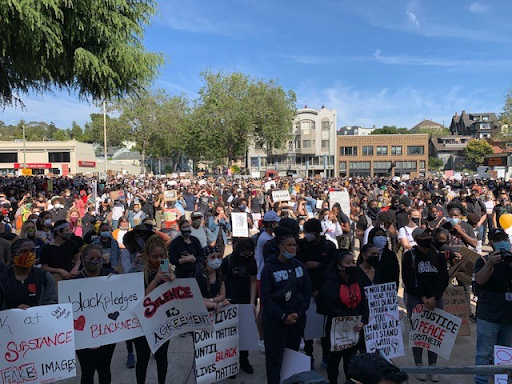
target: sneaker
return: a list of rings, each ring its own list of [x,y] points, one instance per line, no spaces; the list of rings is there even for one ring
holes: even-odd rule
[[[477,319],[476,318],[475,314],[471,313],[469,314],[469,318],[472,322],[476,322]]]
[[[422,373],[417,373],[419,374],[415,374],[414,377],[419,381],[426,381],[427,379],[426,375]]]
[[[327,358],[323,358],[320,364],[321,367],[325,369],[327,369],[328,358],[326,357]]]
[[[240,363],[240,367],[245,373],[249,374],[253,374],[254,373],[254,369],[251,364],[250,364],[248,360],[247,362]]]
[[[439,382],[440,380],[440,378],[438,374],[428,374],[427,377],[429,381],[434,382]]]
[[[263,354],[265,354],[265,347],[264,340],[260,340],[258,341],[259,351]]]
[[[127,368],[129,368],[131,369],[135,367],[135,358],[133,353],[128,353],[126,363]]]

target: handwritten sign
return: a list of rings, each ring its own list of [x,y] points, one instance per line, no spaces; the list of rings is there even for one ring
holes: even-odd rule
[[[500,346],[494,346],[494,365],[512,365],[512,348],[508,347]],[[496,384],[508,384],[508,374],[498,374],[494,376],[494,380]]]
[[[58,295],[60,303],[71,303],[73,311],[76,349],[92,348],[132,339],[143,335],[138,318],[135,316],[134,309],[144,296],[144,279],[142,273],[127,274],[95,277],[58,282]]]
[[[238,305],[232,305],[223,308],[218,312],[210,312],[209,315],[214,329],[198,331],[194,332],[196,380],[197,384],[207,384],[216,382],[238,373],[239,371],[239,334],[238,330],[239,316],[239,309]]]
[[[186,279],[177,279],[172,282],[163,283],[151,292],[136,306],[135,311],[143,330],[144,334],[153,353],[158,350],[161,345],[172,338],[188,332],[199,330],[212,330],[212,325],[196,280],[188,278]]]
[[[397,298],[396,283],[392,283],[382,284],[365,287],[369,308],[369,323],[364,327],[364,331],[366,347],[368,353],[373,353],[377,350],[381,350],[388,358],[392,358],[405,355],[399,311]]]
[[[348,192],[346,191],[332,191],[330,192],[329,193],[329,199],[331,209],[332,207],[335,203],[339,203],[343,212],[347,215],[351,214],[350,213],[350,197]]]
[[[232,237],[249,237],[249,232],[247,214],[246,212],[231,212],[232,228]]]
[[[361,323],[361,316],[346,316],[344,317],[336,317],[332,319],[331,330],[330,335],[331,347],[331,351],[339,351],[347,349],[353,347],[358,344],[359,338],[359,331],[355,331],[354,327]]]
[[[27,382],[34,383],[48,383],[76,376],[76,367],[72,309],[70,304],[60,304],[28,308],[27,310],[13,309],[0,312],[0,379],[3,384],[15,384]]]
[[[290,201],[290,195],[288,190],[282,190],[280,191],[272,191],[272,198],[274,202]]]
[[[413,313],[411,319],[411,330],[409,336],[410,346],[423,348],[434,352],[445,359],[449,360],[462,320],[451,314],[437,308],[431,311],[425,308],[420,304],[413,309]]]
[[[276,184],[274,180],[270,180],[272,181],[268,181],[264,183],[265,190],[267,191],[271,190],[271,189],[276,187]]]
[[[177,200],[177,196],[178,194],[176,190],[168,190],[164,191],[164,201],[175,201]]]
[[[457,287],[447,287],[443,295],[444,306],[444,310],[449,313],[458,317],[462,320],[461,326],[458,335],[461,336],[467,336],[471,335],[470,325],[469,324],[468,303],[466,293],[463,287],[455,286]]]

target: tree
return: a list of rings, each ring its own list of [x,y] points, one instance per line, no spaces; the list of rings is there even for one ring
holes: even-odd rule
[[[433,156],[429,157],[429,168],[434,171],[439,171],[444,165],[444,164],[443,160],[437,157]]]
[[[71,129],[69,133],[69,134],[71,138],[78,141],[82,141],[84,136],[82,128],[74,121],[73,120]]]
[[[370,133],[374,135],[381,134],[408,134],[411,132],[406,128],[398,128],[395,126],[384,126],[381,128],[376,129]]]
[[[100,143],[102,146],[104,142],[104,125],[103,114],[98,113],[90,114],[91,121],[85,124],[84,135],[83,133],[82,141],[92,143]],[[108,146],[115,147],[121,145],[123,141],[131,139],[127,135],[128,130],[120,123],[118,118],[114,118],[107,114],[106,118],[107,126],[107,134]]]
[[[73,1],[57,0],[3,0],[0,10],[0,106],[21,103],[18,94],[28,93],[30,89],[40,93],[53,87],[77,90],[80,97],[84,98],[91,97],[95,100],[109,100],[138,91],[155,78],[164,60],[161,54],[147,52],[143,45],[144,29],[156,11],[156,0],[77,0]]]
[[[474,139],[470,141],[464,150],[464,154],[466,159],[466,165],[473,165],[472,169],[476,169],[476,167],[482,165],[484,160],[484,156],[487,154],[493,154],[494,150],[492,146],[485,140]]]

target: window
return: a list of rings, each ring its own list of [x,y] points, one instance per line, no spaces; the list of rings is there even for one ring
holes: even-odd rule
[[[251,157],[251,167],[258,167],[258,158],[256,157]]]
[[[0,153],[0,163],[14,163],[18,162],[18,154],[17,152],[13,152],[11,153]]]
[[[330,129],[330,125],[331,125],[330,121],[322,121],[322,129],[324,130],[328,130]]]
[[[377,155],[379,156],[383,156],[388,155],[388,147],[386,146],[377,146]]]
[[[391,168],[391,161],[378,161],[374,162],[374,169],[385,170],[389,170],[387,169]]]
[[[303,140],[303,148],[311,148],[311,140]]]
[[[402,155],[402,146],[392,146],[391,149],[391,154],[394,155]]]
[[[312,133],[310,131],[314,129],[315,129],[315,125],[314,121],[304,121],[302,122],[301,123],[301,129],[303,134],[308,134]]]
[[[362,148],[363,156],[372,156],[373,154],[373,146],[363,146]]]
[[[296,149],[300,149],[301,147],[301,143],[300,139],[298,139],[295,141],[295,145]]]
[[[343,161],[341,162],[339,162],[339,169],[340,171],[344,171],[344,173],[347,169],[347,162]]]
[[[357,156],[357,147],[340,147],[340,156]]]
[[[353,170],[370,170],[371,162],[367,161],[358,161],[356,162],[350,162],[350,169]]]
[[[70,152],[49,152],[49,162],[52,163],[61,163],[70,162]]]
[[[417,162],[415,161],[397,161],[396,164],[395,170],[401,171],[402,170],[416,170],[417,166]]]
[[[322,140],[321,143],[321,147],[324,148],[329,148],[329,140]]]
[[[426,162],[424,161],[420,161],[420,168],[421,170],[425,170],[426,166]]]
[[[424,153],[424,146],[409,146],[407,147],[408,153],[408,155],[423,155]]]

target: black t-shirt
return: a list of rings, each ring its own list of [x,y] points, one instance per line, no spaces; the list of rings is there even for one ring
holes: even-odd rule
[[[47,265],[53,268],[61,268],[69,272],[71,271],[73,267],[74,257],[79,251],[77,244],[71,240],[67,240],[59,246],[48,244],[43,247],[41,253],[41,265]]]
[[[33,270],[31,270],[28,276],[24,281],[20,281],[15,278],[11,267],[8,272],[9,277],[5,289],[5,296],[6,304],[8,309],[17,308],[21,305],[24,304],[32,307],[37,305],[37,288],[35,274]]]
[[[477,305],[477,318],[493,323],[500,324],[512,324],[512,301],[507,301],[506,296],[507,291],[512,296],[512,262],[509,260],[495,264],[492,274],[486,284],[482,285],[476,285],[479,289],[479,293]],[[483,267],[485,263],[484,259],[480,258],[475,262],[475,274],[479,272]]]
[[[299,239],[298,244],[297,259],[304,263],[308,261],[313,261],[321,263],[318,268],[306,269],[311,280],[313,292],[319,290],[324,278],[324,274],[326,269],[333,260],[337,251],[336,247],[333,242],[327,240],[323,236],[319,243],[309,242],[305,239]]]
[[[216,274],[216,279],[214,283],[208,282],[209,278],[203,268],[198,268],[195,274],[195,277],[198,283],[203,298],[214,298],[219,295],[222,281],[218,272]]]
[[[203,259],[202,248],[199,240],[195,236],[190,236],[191,244],[186,243],[181,235],[173,240],[169,246],[168,250],[169,252],[169,258],[171,262],[176,268],[175,273],[177,278],[186,278],[195,276],[196,268],[198,262],[201,263]],[[196,263],[190,263],[180,264],[179,260],[183,252],[188,252],[196,257]]]
[[[103,267],[106,268],[111,269],[111,257],[112,239],[108,237],[107,241],[100,241],[100,245],[102,246],[103,250],[102,254],[103,260]],[[104,263],[107,258],[109,261],[108,263]]]
[[[234,304],[250,304],[250,289],[251,277],[257,277],[257,266],[254,258],[252,257],[245,258],[242,256],[234,257],[232,254],[223,259],[221,269],[224,279],[226,290],[226,297]]]

